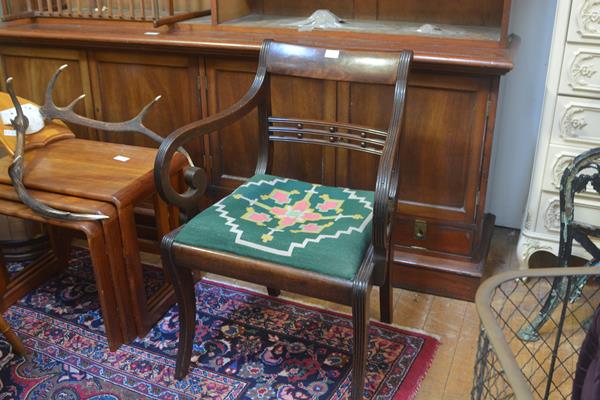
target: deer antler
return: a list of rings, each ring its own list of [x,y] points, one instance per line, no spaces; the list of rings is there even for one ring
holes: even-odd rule
[[[74,108],[85,96],[85,94],[80,95],[68,105],[64,107],[59,107],[54,103],[52,95],[56,82],[62,71],[68,67],[68,64],[63,64],[55,73],[49,82],[46,90],[44,104],[40,109],[40,111],[45,120],[49,121],[53,119],[57,119],[75,124],[105,131],[122,132],[136,132],[144,135],[158,143],[162,143],[163,139],[161,136],[144,126],[143,120],[150,109],[161,97],[160,95],[147,104],[135,117],[129,120],[121,122],[107,122],[94,120],[80,115],[74,112]],[[186,157],[190,166],[195,166],[192,160],[186,149],[181,148],[177,149]]]
[[[107,219],[108,216],[101,214],[78,214],[54,209],[38,201],[29,194],[22,180],[25,145],[25,133],[29,124],[27,117],[23,113],[21,105],[16,96],[12,83],[12,77],[9,77],[6,82],[7,90],[15,107],[17,116],[11,122],[17,133],[16,147],[13,154],[13,161],[9,167],[8,171],[10,178],[20,200],[35,212],[47,218],[52,218],[62,220],[98,220]]]

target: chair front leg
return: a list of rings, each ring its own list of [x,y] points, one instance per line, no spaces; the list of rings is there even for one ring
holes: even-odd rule
[[[163,266],[171,277],[178,305],[179,313],[179,339],[176,363],[175,378],[181,380],[187,375],[189,368],[192,354],[195,329],[195,312],[196,306],[193,275],[189,269],[175,265],[172,261],[171,253],[175,232],[173,232],[164,237],[161,248],[161,255]]]
[[[369,311],[369,303],[368,305],[369,293],[368,287],[365,283],[358,288],[355,286],[352,308],[353,326],[353,354],[352,387],[351,400],[360,400],[363,398],[368,352],[368,333]]]

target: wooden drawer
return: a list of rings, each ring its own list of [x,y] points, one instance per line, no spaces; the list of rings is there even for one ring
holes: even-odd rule
[[[600,101],[592,99],[578,98],[563,96],[558,96],[557,102],[555,110],[552,131],[552,142],[559,144],[584,146],[586,148],[591,147],[600,146]]]
[[[566,44],[559,87],[559,94],[566,95],[600,98],[600,49],[595,46],[579,44]]]
[[[567,40],[570,42],[591,43],[600,44],[600,2],[593,0],[573,0],[571,8]]]
[[[394,230],[392,234],[392,244],[396,245],[421,248],[434,251],[467,256],[471,254],[473,243],[473,231],[470,229],[466,229],[413,218],[398,216],[395,222]]]

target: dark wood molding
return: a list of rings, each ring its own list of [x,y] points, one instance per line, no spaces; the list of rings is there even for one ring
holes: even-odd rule
[[[179,25],[177,29],[154,29],[151,24],[87,20],[82,24],[75,25],[64,20],[51,18],[27,23],[24,20],[0,23],[0,44],[96,48],[148,50],[196,54],[236,54],[256,57],[264,40],[270,39],[326,48],[369,51],[399,51],[410,47],[414,52],[415,69],[446,69],[496,75],[506,73],[513,68],[510,44],[505,47],[483,41],[454,40],[392,35],[339,33],[281,31],[228,30],[220,27],[197,25]],[[146,35],[150,31],[158,33],[158,35]]]

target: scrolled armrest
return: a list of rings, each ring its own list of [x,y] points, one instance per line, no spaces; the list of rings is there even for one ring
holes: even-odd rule
[[[223,111],[213,116],[190,123],[174,131],[164,140],[159,148],[154,165],[154,178],[157,191],[163,200],[185,211],[194,210],[207,187],[207,181],[206,174],[203,168],[192,166],[186,167],[184,171],[184,178],[189,188],[183,193],[178,192],[171,186],[171,162],[176,152],[191,140],[219,130],[239,120],[255,108],[264,96],[264,84],[266,73],[265,68],[260,68],[251,87],[241,100]]]
[[[398,67],[397,78],[395,87],[393,113],[384,149],[379,163],[375,194],[373,214],[373,245],[377,254],[385,258],[389,245],[394,212],[396,207],[398,183],[400,166],[400,155],[399,150],[401,129],[405,105],[408,75],[413,54],[409,51],[403,51],[400,56],[400,61]]]

